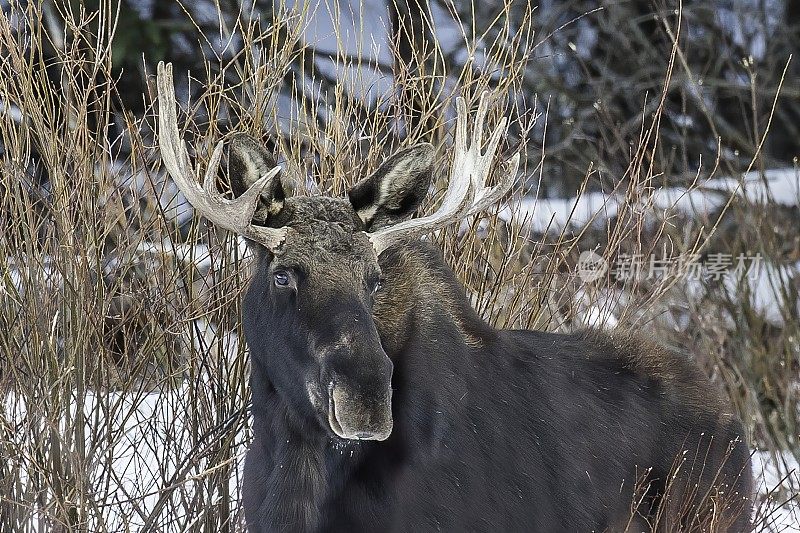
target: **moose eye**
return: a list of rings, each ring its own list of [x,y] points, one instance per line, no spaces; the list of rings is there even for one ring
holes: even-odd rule
[[[279,270],[274,273],[273,276],[275,285],[283,287],[290,285],[290,276],[287,271]]]
[[[372,286],[372,292],[373,294],[379,291],[383,288],[384,284],[384,280],[382,279],[378,279],[380,280],[375,281]]]

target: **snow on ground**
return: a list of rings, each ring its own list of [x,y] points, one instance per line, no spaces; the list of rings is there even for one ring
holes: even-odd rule
[[[800,205],[800,169],[789,168],[785,169],[772,169],[761,172],[751,172],[744,174],[741,183],[731,178],[724,178],[707,182],[707,187],[727,192],[732,192],[752,203],[758,205],[764,205],[770,202],[788,206],[795,206]]]
[[[222,497],[218,492],[211,492],[202,482],[207,474],[221,468],[232,467],[228,493],[238,497],[246,440],[246,425],[242,426],[234,438],[235,452],[229,464],[212,464],[207,461],[197,462],[198,451],[223,436],[211,432],[209,438],[197,434],[189,419],[202,404],[190,395],[191,388],[185,383],[173,389],[161,392],[87,392],[82,403],[82,412],[85,419],[84,438],[89,467],[86,497],[91,501],[88,530],[128,531],[151,530],[167,532],[184,530],[189,517],[179,516],[175,509],[185,511],[185,503],[202,490],[202,503],[211,505]],[[9,395],[0,403],[3,409],[2,426],[16,430],[7,437],[13,439],[19,450],[30,450],[36,435],[47,428],[47,413],[38,405],[28,405],[24,399]],[[215,352],[213,343],[221,343],[224,353],[234,356],[239,353],[236,335],[225,335],[218,338],[210,324],[197,322],[196,326],[201,335],[196,341],[197,348],[209,353]],[[76,416],[78,399],[74,391],[63,403],[71,405],[58,424],[58,432],[65,437]],[[30,459],[26,457],[8,457],[8,468],[20,467],[19,486],[26,487],[31,481]],[[27,526],[29,531],[46,531],[44,513],[39,509],[31,512]],[[214,386],[213,379],[201,374],[200,378],[210,388]]]
[[[785,325],[786,319],[792,320],[792,315],[784,316],[785,312],[800,311],[800,298],[793,286],[800,277],[800,261],[790,264],[775,264],[763,259],[759,262],[752,264],[752,268],[744,275],[738,276],[726,274],[721,277],[721,285],[718,290],[699,278],[684,279],[682,285],[685,291],[685,297],[692,302],[698,302],[707,296],[710,291],[723,290],[727,298],[736,303],[738,309],[750,309],[772,325],[780,327]],[[735,317],[728,317],[727,328],[736,328]],[[744,306],[741,302],[748,302]]]
[[[576,305],[576,317],[582,326],[603,329],[614,329],[618,323],[618,312],[625,302],[625,295],[622,291],[608,287],[601,288],[597,291],[589,291],[590,287],[585,286],[577,290],[574,298]]]
[[[724,291],[725,297],[736,304],[736,309],[749,309],[769,323],[778,327],[785,326],[787,320],[793,320],[793,313],[800,312],[800,297],[795,286],[800,287],[800,261],[787,265],[779,265],[766,261],[763,261],[747,273],[740,276],[726,274],[722,276],[718,288],[697,277],[680,279],[676,285],[676,289],[681,291],[679,300],[694,304],[699,303],[713,291]],[[590,281],[576,291],[573,300],[576,310],[575,316],[583,326],[613,329],[619,321],[620,314],[630,296],[625,290],[606,287],[594,287]],[[729,330],[738,326],[734,316],[725,315],[725,325]],[[679,317],[672,317],[676,320],[674,327],[684,328],[687,324]]]
[[[721,209],[733,194],[756,206],[776,205],[800,206],[800,170],[791,168],[746,173],[741,180],[726,178],[710,180],[695,188],[672,187],[656,188],[640,196],[636,205],[623,203],[632,201],[618,194],[590,193],[567,199],[541,199],[526,197],[502,208],[498,214],[503,220],[515,222],[535,233],[557,235],[566,229],[577,231],[587,227],[602,228],[624,208],[643,212],[652,211],[678,213],[701,220],[710,218]],[[751,309],[773,325],[783,326],[787,317],[783,314],[800,311],[800,300],[797,289],[800,285],[800,262],[786,265],[773,264],[754,252],[747,259],[747,276],[735,276],[737,257],[727,258],[732,262],[722,278],[721,287],[732,301],[748,301]],[[614,306],[585,302],[585,294],[578,292],[574,299],[580,310],[578,319],[588,325],[611,327],[615,326]],[[683,279],[687,297],[692,301],[699,301],[711,290],[717,290],[701,279]]]
[[[723,278],[726,290],[731,298],[735,301],[741,298],[747,298],[752,309],[770,323],[777,326],[783,326],[787,318],[791,319],[791,313],[788,318],[783,314],[793,308],[796,312],[800,310],[800,298],[790,303],[787,298],[797,298],[797,292],[787,288],[791,287],[793,280],[800,276],[800,262],[790,265],[776,265],[766,261],[758,270],[738,281],[730,275]]]
[[[755,205],[764,205],[771,202],[786,206],[800,206],[800,169],[788,168],[745,173],[740,181],[732,178],[720,178],[705,181],[692,188],[678,187],[663,187],[653,189],[637,200],[639,209],[651,209],[704,218],[711,216],[725,205],[730,195],[735,195]],[[622,194],[593,192],[566,199],[540,199],[527,197],[515,200],[500,211],[500,217],[507,221],[513,220],[537,233],[558,234],[565,229],[583,228],[590,222],[598,227],[604,226],[608,220],[616,216],[625,200]]]
[[[167,393],[125,394],[115,392],[87,393],[82,404],[86,423],[85,431],[87,448],[93,450],[88,486],[90,491],[87,495],[96,510],[89,518],[89,530],[134,531],[144,527],[152,513],[151,531],[181,531],[182,517],[170,513],[174,508],[180,508],[180,500],[195,489],[195,481],[203,477],[203,469],[190,464],[196,449],[186,422],[186,386]],[[26,405],[24,401],[10,396],[6,399],[6,421],[10,427],[23,428],[42,420],[36,408]],[[28,528],[33,531],[39,531],[45,515],[39,511],[31,512]],[[27,462],[23,460],[16,465],[21,469],[20,486],[25,487],[30,482]],[[18,433],[20,449],[30,448],[30,433],[24,428]],[[237,494],[241,476],[236,474],[230,478],[230,494]],[[244,435],[240,435],[237,465],[244,459]],[[62,429],[76,414],[72,408],[59,425]],[[16,463],[19,458],[10,458],[9,464]],[[160,503],[163,494],[167,494],[165,502]],[[216,465],[202,465],[209,469]]]
[[[778,455],[767,451],[755,451],[752,456],[754,479],[759,497],[754,514],[754,521],[756,525],[756,531],[793,533],[800,532],[800,470],[797,459],[787,452]]]
[[[503,220],[509,221],[513,220],[538,233],[559,233],[566,227],[583,227],[591,222],[602,226],[608,219],[612,218],[617,214],[621,200],[618,196],[601,193],[586,193],[576,197],[565,199],[543,199],[527,197],[521,199],[512,205],[506,206],[498,213]]]
[[[650,200],[654,209],[662,211],[671,211],[690,216],[694,215],[706,217],[722,208],[728,200],[728,196],[712,187],[704,188],[665,187],[653,190]]]

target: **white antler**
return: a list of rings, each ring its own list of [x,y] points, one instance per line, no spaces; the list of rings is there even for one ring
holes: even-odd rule
[[[159,109],[159,140],[163,162],[176,184],[196,211],[216,225],[260,243],[271,249],[279,247],[286,238],[286,228],[271,228],[252,225],[252,218],[258,204],[261,193],[280,171],[280,167],[273,168],[258,179],[244,194],[233,200],[229,200],[223,197],[216,187],[216,177],[222,153],[223,142],[218,143],[214,150],[201,187],[191,166],[185,144],[179,133],[177,122],[176,103],[172,74],[172,65],[159,62],[157,69],[157,78]]]
[[[507,119],[503,118],[491,135],[486,151],[482,156],[484,121],[488,110],[488,92],[481,95],[470,146],[467,140],[467,111],[465,101],[460,96],[457,100],[457,117],[454,158],[447,190],[439,208],[435,213],[424,217],[404,221],[369,234],[373,246],[378,254],[398,240],[430,233],[456,222],[469,215],[484,209],[497,201],[508,191],[513,184],[519,164],[520,155],[518,152],[509,162],[509,171],[498,184],[492,187],[486,186],[492,163],[502,137],[506,132]]]

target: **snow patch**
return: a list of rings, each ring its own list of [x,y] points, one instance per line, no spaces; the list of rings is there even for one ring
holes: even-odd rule
[[[754,514],[755,531],[764,532],[782,532],[789,533],[800,532],[800,501],[798,497],[800,490],[800,470],[797,459],[790,452],[776,453],[765,451],[755,451],[752,456],[752,465],[757,493],[757,498]]]
[[[724,207],[731,195],[735,195],[750,203],[763,206],[773,203],[785,206],[800,206],[800,169],[789,168],[746,173],[740,181],[732,178],[721,178],[706,181],[696,187],[660,187],[642,193],[639,199],[633,200],[629,207],[640,210],[654,209],[703,218],[709,217]],[[566,199],[549,199],[525,197],[515,200],[503,207],[499,214],[506,222],[513,221],[537,233],[559,234],[566,229],[581,229],[590,223],[597,227],[601,227],[618,214],[627,200],[620,194],[593,192]]]
[[[89,468],[86,498],[96,500],[85,507],[94,510],[89,517],[88,530],[141,531],[149,521],[148,529],[166,532],[183,531],[189,517],[175,516],[174,509],[186,508],[180,500],[200,494],[209,504],[222,496],[202,484],[204,477],[222,467],[230,467],[229,494],[238,499],[246,440],[245,425],[234,437],[235,453],[230,464],[215,464],[204,458],[198,460],[199,452],[223,436],[214,434],[214,428],[207,428],[210,438],[205,435],[196,435],[188,419],[199,406],[189,396],[189,386],[185,384],[169,391],[151,392],[86,391],[79,412],[77,395],[74,391],[63,401],[69,405],[58,424],[58,432],[64,437],[80,411],[85,419],[84,438]],[[43,412],[40,405],[28,405],[25,400],[10,393],[1,404],[4,426],[15,429],[9,438],[15,438],[20,450],[30,449],[32,437],[50,428],[46,424],[47,412]],[[221,352],[231,360],[239,354],[238,339],[235,334],[220,335],[206,321],[196,321],[194,326],[201,334],[193,337],[197,349],[209,354]],[[6,457],[9,467],[19,467],[18,487],[26,487],[31,481],[27,457]],[[46,523],[46,509],[36,508],[31,510],[27,526],[34,532]],[[209,390],[214,386],[214,378],[202,373],[196,378],[206,382]]]
[[[543,199],[526,197],[511,205],[504,206],[499,213],[500,218],[508,222],[513,221],[519,223],[535,232],[542,233],[559,233],[564,229],[570,227],[583,227],[591,222],[596,225],[600,225],[617,214],[620,204],[620,199],[616,196],[603,193],[586,193],[576,197],[565,199]]]

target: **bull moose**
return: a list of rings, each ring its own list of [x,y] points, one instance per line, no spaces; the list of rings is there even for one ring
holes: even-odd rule
[[[410,218],[429,192],[435,151],[429,143],[412,146],[393,154],[374,173],[358,181],[344,198],[294,196],[271,155],[252,138],[239,134],[230,140],[227,163],[234,199],[224,198],[215,185],[224,144],[215,147],[201,187],[178,129],[171,65],[158,65],[160,149],[165,167],[195,210],[215,224],[245,237],[256,254],[255,272],[243,301],[243,327],[250,354],[254,441],[246,456],[242,494],[248,531],[495,531],[574,532],[627,531],[747,531],[750,521],[752,479],[743,428],[726,401],[691,360],[629,335],[585,331],[571,334],[495,329],[479,318],[439,250],[423,236],[494,204],[510,187],[518,168],[519,154],[510,160],[495,187],[485,185],[507,125],[505,119],[484,139],[488,99],[481,98],[468,139],[468,112],[463,99],[458,99],[452,170],[440,207],[431,215]]]

